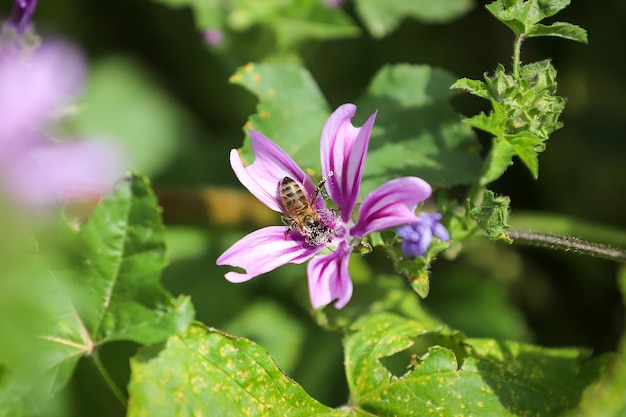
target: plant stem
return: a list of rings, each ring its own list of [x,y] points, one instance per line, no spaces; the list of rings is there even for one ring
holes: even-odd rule
[[[583,240],[568,236],[564,236],[513,229],[508,229],[509,237],[516,242],[524,243],[557,250],[569,251],[619,262],[626,262],[626,250]]]
[[[119,388],[106,369],[100,359],[97,350],[92,353],[91,357],[96,367],[107,384],[115,396],[120,402],[125,409],[127,406],[127,399],[120,388]]]
[[[519,74],[520,60],[521,49],[521,45],[525,37],[522,33],[515,38],[513,56],[513,60],[512,73],[515,78],[517,78]]]

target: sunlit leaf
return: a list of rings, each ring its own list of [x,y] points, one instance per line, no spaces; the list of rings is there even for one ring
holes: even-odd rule
[[[284,1],[264,0],[240,0],[231,2],[187,0],[154,0],[172,7],[188,7],[193,11],[197,26],[199,30],[214,29],[229,30],[241,32],[246,31],[255,26],[264,26],[275,33],[276,39],[279,49],[287,49],[304,40],[311,39],[327,39],[351,37],[358,36],[360,30],[347,13],[339,8],[328,7],[320,0],[288,0]]]
[[[526,415],[557,416],[577,403],[585,386],[595,379],[600,360],[584,363],[589,353],[576,349],[554,349],[512,342],[499,342],[488,339],[466,339],[449,332],[435,332],[422,326],[420,322],[408,320],[388,313],[381,313],[363,317],[353,326],[345,341],[347,376],[355,407],[376,415],[424,416],[437,412],[443,416],[470,415],[519,416]],[[417,348],[422,338],[439,334],[443,342],[426,348]],[[404,370],[396,364],[393,370],[389,359],[398,359],[405,358]]]
[[[110,194],[101,201],[85,225],[80,228],[73,243],[77,250],[75,262],[62,270],[54,270],[50,273],[52,298],[58,311],[46,318],[47,328],[38,336],[47,345],[47,369],[55,375],[51,392],[60,389],[70,377],[79,358],[91,354],[100,344],[116,340],[128,340],[143,344],[156,343],[186,328],[193,318],[194,310],[188,297],[173,298],[159,283],[161,271],[165,265],[163,228],[155,197],[145,179],[132,175],[119,183]]]
[[[479,80],[475,80],[467,78],[460,78],[453,83],[450,88],[464,89],[472,94],[483,98],[490,99],[491,95],[489,91],[485,82]]]
[[[516,35],[527,34],[534,24],[548,17],[552,16],[569,5],[571,0],[498,0],[485,6],[498,20],[499,20],[513,30]]]
[[[327,103],[310,74],[303,68],[293,65],[269,64],[249,64],[239,70],[231,77],[231,81],[248,89],[259,98],[256,114],[250,117],[246,127],[259,131],[283,148],[303,168],[320,172],[320,138],[323,127],[330,113]],[[247,137],[241,153],[243,159],[249,164],[255,160]]]
[[[338,416],[346,414],[333,411],[312,398],[298,385],[283,373],[264,349],[246,339],[234,337],[197,324],[191,326],[184,334],[171,337],[165,344],[144,349],[131,362],[132,376],[129,386],[130,398],[128,416],[135,417],[161,415],[167,416],[194,417],[200,415],[213,416],[249,415],[302,416]]]
[[[536,24],[529,30],[527,35],[530,37],[549,36],[559,37],[584,43],[588,43],[587,34],[586,30],[576,25],[563,22],[556,22],[548,26],[540,24]]]
[[[332,39],[354,37],[360,35],[360,30],[348,15],[339,8],[332,8],[325,6],[323,1],[317,0],[295,0],[287,3],[287,7],[283,9],[277,17],[266,20],[267,24],[276,31],[278,46],[285,49],[297,43],[307,39]]]
[[[420,21],[430,23],[445,23],[462,16],[470,10],[474,4],[471,0],[441,0],[437,1],[421,0],[403,1],[405,0],[356,0],[355,2],[357,11],[372,35],[376,37],[382,37],[387,35],[397,28],[404,19],[413,18]]]

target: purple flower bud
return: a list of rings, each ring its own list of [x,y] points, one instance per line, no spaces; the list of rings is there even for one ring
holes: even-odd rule
[[[20,34],[24,33],[30,25],[37,4],[37,0],[15,0],[14,4],[8,19],[7,24],[13,27]]]
[[[402,250],[405,256],[412,258],[421,256],[425,253],[432,242],[433,235],[444,241],[449,241],[449,234],[445,227],[439,223],[442,217],[440,213],[429,214],[425,213],[420,213],[420,220],[416,222],[401,227],[397,229],[398,235],[403,239],[402,244]]]

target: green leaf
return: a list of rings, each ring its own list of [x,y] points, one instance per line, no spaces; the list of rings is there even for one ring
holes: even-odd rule
[[[425,253],[421,256],[414,258],[407,258],[403,253],[399,244],[400,240],[397,234],[389,231],[384,233],[386,243],[384,247],[387,253],[388,257],[392,260],[395,271],[400,274],[416,293],[422,298],[426,298],[430,290],[430,266],[435,260],[437,255],[442,251],[450,246],[451,242],[443,242],[435,237]]]
[[[287,7],[275,18],[267,19],[265,23],[276,31],[277,41],[279,48],[286,49],[297,43],[307,39],[316,39],[320,40],[329,39],[351,38],[359,36],[360,30],[348,15],[339,8],[326,7],[321,0],[295,0],[287,3]]]
[[[85,97],[85,104],[74,120],[78,129],[84,134],[103,135],[118,143],[129,155],[133,168],[143,173],[154,174],[166,168],[176,155],[181,144],[190,134],[193,123],[176,105],[175,101],[164,92],[142,67],[130,60],[122,57],[114,57],[98,61],[93,65],[88,87]]]
[[[495,137],[492,145],[492,149],[489,155],[489,159],[486,170],[481,177],[479,182],[482,187],[492,182],[501,177],[506,170],[511,166],[515,151],[513,145],[501,137]]]
[[[483,98],[490,99],[491,95],[487,86],[483,81],[476,80],[465,78],[460,78],[454,82],[450,88],[463,89],[472,94]]]
[[[530,132],[523,131],[515,135],[505,135],[506,140],[513,145],[513,149],[516,154],[529,169],[534,178],[537,179],[539,166],[538,157],[538,153],[545,150],[545,144],[543,140]]]
[[[471,93],[490,100],[493,108],[488,115],[481,113],[464,121],[471,126],[488,132],[495,136],[485,172],[481,176],[480,184],[485,185],[499,178],[511,164],[512,156],[517,155],[528,168],[535,179],[538,177],[538,154],[547,148],[545,142],[552,132],[564,126],[558,119],[565,106],[566,100],[556,95],[556,71],[549,60],[544,60],[519,67],[519,75],[507,74],[503,66],[498,65],[493,75],[485,74],[485,83],[473,80],[461,79],[453,86],[466,89]]]
[[[483,111],[477,115],[464,120],[469,125],[473,127],[487,132],[497,137],[503,135],[506,123],[506,115],[501,112],[494,110],[487,116]],[[501,108],[497,101],[494,105],[494,109]]]
[[[575,349],[553,349],[512,342],[499,342],[488,339],[464,339],[462,335],[444,330],[436,331],[425,328],[417,321],[408,320],[388,313],[378,313],[364,317],[355,324],[345,338],[347,377],[354,407],[374,415],[424,416],[437,412],[445,416],[465,415],[506,416],[532,415],[557,416],[577,403],[585,386],[593,380],[602,361],[583,363],[589,356],[588,352]],[[440,343],[426,347],[421,342],[436,335]],[[391,365],[405,357],[404,368],[398,364]]]
[[[562,22],[556,22],[548,26],[540,24],[533,25],[526,35],[530,37],[549,36],[559,37],[588,44],[587,30],[573,24]]]
[[[403,1],[405,0],[355,0],[356,10],[366,25],[371,35],[378,38],[386,36],[397,28],[404,19],[411,18],[428,23],[445,23],[462,16],[471,10],[474,3],[470,0],[441,0],[437,1],[421,0]]]
[[[605,373],[599,381],[587,389],[582,400],[577,409],[565,416],[567,417],[593,417],[597,416],[610,417],[620,417],[626,415],[626,397],[623,395],[626,390],[626,337],[623,333],[622,335],[618,354],[612,357],[606,365]],[[618,272],[618,281],[623,301],[626,302],[626,267],[622,266]]]
[[[496,197],[494,193],[489,190],[485,190],[481,204],[477,206],[470,202],[470,215],[490,238],[494,240],[503,240],[509,243],[512,242],[507,233],[510,198],[506,196]]]
[[[295,65],[281,64],[248,64],[237,71],[231,78],[231,82],[244,86],[259,98],[256,115],[251,116],[245,128],[257,130],[272,140],[284,149],[301,167],[314,173],[320,171],[320,142],[321,132],[330,112],[325,99],[311,76],[305,69]],[[241,153],[242,158],[249,164],[255,159],[250,146],[249,137],[246,137]]]
[[[152,0],[155,2],[163,4],[173,8],[190,7],[194,14],[196,25],[200,30],[211,28],[216,28],[221,27],[223,18],[222,11],[222,5],[220,0]]]
[[[359,36],[360,30],[347,13],[339,8],[326,7],[320,0],[288,0],[284,1],[266,0],[241,0],[230,2],[223,2],[216,0],[155,0],[173,7],[190,7],[194,14],[197,26],[200,31],[212,28],[242,32],[248,30],[257,25],[262,25],[274,32],[279,49],[287,49],[300,42],[307,39],[333,39]]]
[[[364,118],[378,109],[378,113],[369,147],[368,158],[364,169],[361,197],[387,180],[407,175],[416,175],[428,181],[434,187],[470,183],[477,175],[480,167],[479,144],[473,132],[464,124],[448,103],[454,78],[445,72],[425,66],[398,65],[383,68],[376,76],[364,97],[357,101],[359,109],[357,118]],[[320,170],[319,150],[321,131],[330,113],[324,98],[308,72],[298,66],[273,64],[250,64],[237,71],[231,80],[247,88],[259,97],[257,113],[249,119],[247,127],[259,131],[277,143],[302,167],[315,174]],[[252,163],[254,157],[247,139],[240,153],[247,163]]]
[[[76,234],[74,244],[78,252],[71,267],[51,272],[50,296],[55,300],[58,311],[46,318],[47,327],[39,336],[47,345],[47,369],[55,375],[53,391],[60,389],[70,377],[79,358],[90,354],[103,343],[118,340],[126,340],[144,344],[150,344],[162,341],[172,334],[184,330],[193,319],[194,311],[189,297],[173,298],[159,283],[160,273],[165,265],[163,228],[155,197],[146,179],[132,175],[122,181],[100,202],[87,222]]]
[[[528,34],[534,25],[545,18],[552,16],[569,5],[571,0],[498,0],[485,6],[496,18],[513,30],[517,36]]]
[[[136,417],[162,415],[166,416],[193,417],[200,415],[213,416],[249,415],[296,416],[317,416],[346,415],[342,413],[333,413],[331,409],[317,402],[292,380],[283,374],[265,350],[247,339],[230,336],[217,330],[194,323],[184,334],[173,336],[164,344],[143,349],[131,362],[131,380],[129,384],[130,399],[128,417]]]
[[[407,175],[420,177],[430,183],[433,188],[470,183],[477,177],[481,164],[479,155],[480,145],[471,129],[464,124],[449,104],[450,87],[455,81],[449,73],[426,66],[400,64],[383,67],[375,76],[363,97],[357,101],[360,115],[368,115],[378,109],[363,175],[361,194],[363,196],[387,180]]]

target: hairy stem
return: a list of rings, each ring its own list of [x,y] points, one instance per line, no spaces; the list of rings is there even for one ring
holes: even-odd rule
[[[524,34],[515,37],[513,56],[513,61],[512,72],[514,77],[517,78],[519,74],[519,69],[521,61],[520,60],[521,49],[521,45],[524,39]]]
[[[513,229],[508,229],[509,237],[516,242],[539,246],[557,250],[569,251],[619,262],[626,262],[626,251],[622,249],[587,241],[569,236],[564,236]]]
[[[92,359],[96,367],[107,384],[115,396],[120,402],[125,409],[127,406],[127,399],[120,388],[119,388],[106,369],[100,359],[96,349],[91,356]]]

